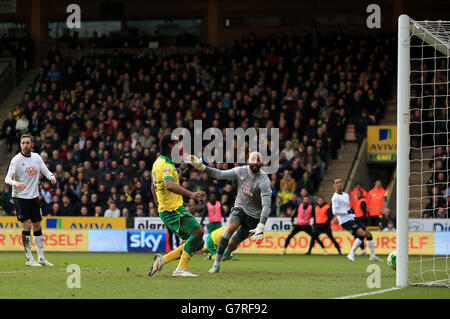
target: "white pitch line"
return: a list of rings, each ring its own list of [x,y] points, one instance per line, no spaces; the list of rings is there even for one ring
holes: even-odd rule
[[[45,267],[39,267],[38,266],[36,270],[30,270],[32,269],[26,270],[6,271],[0,271],[0,275],[5,274],[24,273],[29,273],[34,272],[39,270],[37,269],[46,269],[54,271],[55,270],[66,271],[67,268],[57,268],[47,267],[43,266]],[[124,266],[106,267],[102,267],[98,266],[96,267],[82,267],[79,269],[84,270],[91,270],[95,271],[100,270],[113,269],[126,267],[135,268],[140,266]]]
[[[342,297],[334,298],[332,299],[349,299],[366,296],[371,295],[380,294],[391,291],[402,289],[402,287],[392,287],[392,288],[370,292],[353,295],[346,296]]]
[[[0,275],[3,274],[23,273],[28,273],[35,272],[35,270],[30,270],[24,270],[10,271],[6,271],[0,272]],[[38,269],[46,269],[50,270],[55,271],[55,270],[66,271],[66,268],[61,268],[39,267]],[[79,268],[82,270],[93,270],[104,269],[108,269],[112,267],[102,267],[97,269],[91,268],[87,268]]]

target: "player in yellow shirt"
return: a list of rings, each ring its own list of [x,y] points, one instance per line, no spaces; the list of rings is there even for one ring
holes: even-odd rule
[[[204,244],[203,237],[203,229],[192,214],[183,206],[183,196],[200,201],[206,198],[205,192],[201,191],[192,192],[187,189],[180,186],[178,174],[176,167],[171,158],[172,148],[178,143],[178,139],[170,134],[165,134],[160,141],[160,150],[161,154],[154,163],[152,169],[152,192],[158,208],[158,212],[160,217],[166,226],[180,238],[184,243],[172,251],[163,256],[159,254],[155,255],[153,262],[148,275],[151,276],[161,269],[167,263],[176,259],[180,259],[178,266],[173,273],[173,277],[198,277],[185,269],[191,258],[196,251],[202,249]]]
[[[219,228],[208,234],[206,240],[206,245],[203,249],[204,251],[209,253],[207,257],[204,259],[212,260],[210,259],[215,260],[215,257],[217,253],[217,247],[221,236],[224,232],[226,230],[226,226],[223,226]],[[232,253],[229,257],[230,260],[238,260],[232,256]],[[225,260],[227,259],[222,259]]]

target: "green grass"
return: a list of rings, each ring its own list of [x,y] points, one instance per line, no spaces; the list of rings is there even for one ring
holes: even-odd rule
[[[201,276],[195,278],[174,278],[170,275],[177,265],[176,261],[169,264],[151,278],[146,276],[154,254],[136,253],[47,253],[46,256],[56,267],[25,267],[24,254],[20,252],[1,252],[0,256],[1,260],[0,279],[0,298],[134,298],[238,298],[333,298],[374,291],[366,286],[368,274],[366,270],[370,263],[367,256],[357,257],[354,263],[349,262],[344,256],[254,255],[238,255],[239,261],[227,261],[223,263],[219,274],[212,275],[207,272],[213,262],[204,260],[202,255],[195,255],[188,268]],[[450,298],[450,289],[440,288],[418,288],[411,287],[403,289],[372,296],[366,298],[433,298]],[[65,271],[69,264],[78,264],[81,268],[81,289],[69,289],[65,283],[70,274]],[[381,290],[395,286],[395,272],[382,261],[381,266]]]

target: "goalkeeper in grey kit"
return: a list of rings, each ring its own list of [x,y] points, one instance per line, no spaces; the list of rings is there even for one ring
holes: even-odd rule
[[[263,165],[261,158],[260,152],[253,152],[249,154],[248,165],[236,167],[228,170],[219,170],[205,166],[200,159],[192,155],[188,156],[190,164],[195,168],[206,173],[207,175],[217,179],[221,179],[236,180],[238,187],[238,193],[233,207],[230,212],[230,216],[226,229],[220,238],[218,245],[216,259],[209,273],[219,273],[221,259],[226,258],[235,250],[242,241],[251,236],[257,244],[261,243],[264,237],[264,227],[270,213],[272,193],[268,176],[261,169]]]

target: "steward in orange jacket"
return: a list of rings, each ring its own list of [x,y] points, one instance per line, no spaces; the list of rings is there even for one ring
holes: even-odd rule
[[[368,210],[368,215],[370,219],[370,225],[376,225],[376,221],[378,218],[378,216],[382,214],[383,206],[385,198],[385,190],[382,186],[380,180],[376,180],[375,187],[369,191],[367,199],[368,199],[368,204],[367,202]]]
[[[342,254],[339,245],[333,236],[331,229],[331,221],[333,217],[332,212],[330,205],[325,202],[323,198],[319,196],[317,200],[318,204],[314,209],[313,217],[314,221],[313,230],[313,234],[307,254],[310,254],[316,240],[319,240],[319,234],[325,233],[330,239],[333,243],[337,250],[340,256]]]
[[[363,189],[362,184],[358,182],[355,186],[355,188],[351,191],[349,195],[350,197],[350,205],[353,210],[356,211],[356,203],[358,200],[357,193],[360,189],[362,192],[362,196],[366,198],[367,198],[368,194],[368,192]]]

